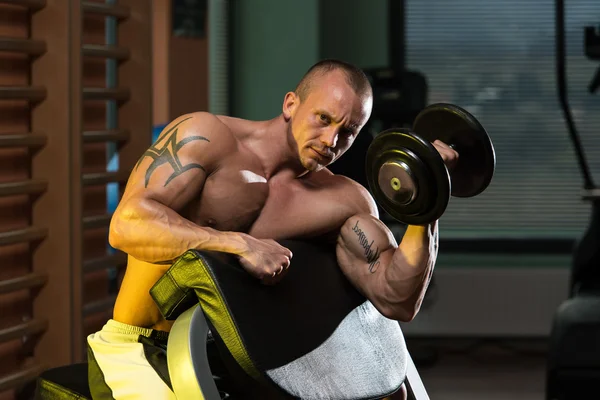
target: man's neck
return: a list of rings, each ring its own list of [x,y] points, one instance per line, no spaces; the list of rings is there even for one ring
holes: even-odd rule
[[[302,165],[298,157],[298,151],[294,139],[290,137],[287,121],[281,115],[271,120],[263,121],[259,126],[259,128],[246,138],[246,145],[254,152],[261,162],[265,175],[268,180],[277,175],[288,175],[294,178],[302,176],[308,172]]]

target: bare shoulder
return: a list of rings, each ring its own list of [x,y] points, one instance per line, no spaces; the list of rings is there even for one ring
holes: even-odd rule
[[[327,182],[327,186],[332,189],[332,194],[347,206],[349,206],[355,214],[367,213],[379,218],[378,208],[370,192],[362,185],[352,179],[342,175],[333,174],[328,170],[323,170],[323,175],[322,179]]]
[[[237,145],[237,141],[230,128],[217,116],[208,112],[196,112],[185,114],[172,121],[165,129],[161,135],[162,136],[166,133],[175,129],[179,130],[178,139],[190,136],[200,135],[223,146],[233,146]]]
[[[181,157],[185,157],[191,160],[199,159],[205,163],[207,167],[219,162],[225,155],[233,153],[237,150],[238,146],[237,140],[227,125],[222,122],[216,115],[206,112],[196,112],[182,115],[174,120],[165,127],[159,136],[150,152],[155,151],[162,153],[164,149],[171,148],[170,153]]]

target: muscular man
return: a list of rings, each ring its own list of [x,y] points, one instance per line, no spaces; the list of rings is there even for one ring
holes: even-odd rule
[[[127,269],[116,303],[113,317],[101,330],[88,338],[90,363],[99,367],[100,372],[90,373],[92,391],[110,390],[114,398],[169,399],[175,396],[147,361],[148,355],[140,341],[164,339],[172,324],[164,320],[149,294],[150,289],[176,258],[189,249],[225,252],[236,255],[245,271],[267,284],[275,284],[284,276],[293,256],[289,250],[278,244],[276,240],[309,238],[330,241],[336,248],[339,265],[348,278],[385,317],[409,322],[418,312],[436,260],[438,238],[437,223],[425,226],[409,226],[399,246],[387,227],[379,220],[376,204],[367,190],[352,180],[332,173],[326,168],[348,149],[371,115],[372,91],[368,80],[360,68],[335,60],[325,60],[310,68],[294,91],[285,94],[281,115],[267,121],[251,121],[201,112],[181,116],[166,127],[154,145],[144,153],[133,170],[122,199],[111,221],[110,244],[129,255]],[[446,162],[452,164],[458,155],[442,143],[434,143]],[[366,255],[358,231],[381,253]]]

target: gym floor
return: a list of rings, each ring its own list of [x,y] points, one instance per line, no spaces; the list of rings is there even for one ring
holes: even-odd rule
[[[454,341],[433,345],[438,349],[436,361],[430,365],[426,360],[432,356],[428,350],[431,344],[407,341],[410,350],[431,400],[545,400],[545,343],[536,341],[517,341],[513,342],[497,341],[474,342],[466,341]]]

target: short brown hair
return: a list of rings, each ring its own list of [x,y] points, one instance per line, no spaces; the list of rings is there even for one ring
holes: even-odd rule
[[[354,91],[360,96],[367,95],[372,96],[372,90],[370,82],[363,70],[347,62],[335,59],[324,59],[311,66],[300,81],[296,87],[295,92],[303,102],[308,96],[317,78],[323,76],[332,71],[337,70],[342,70],[345,74],[347,82]]]

